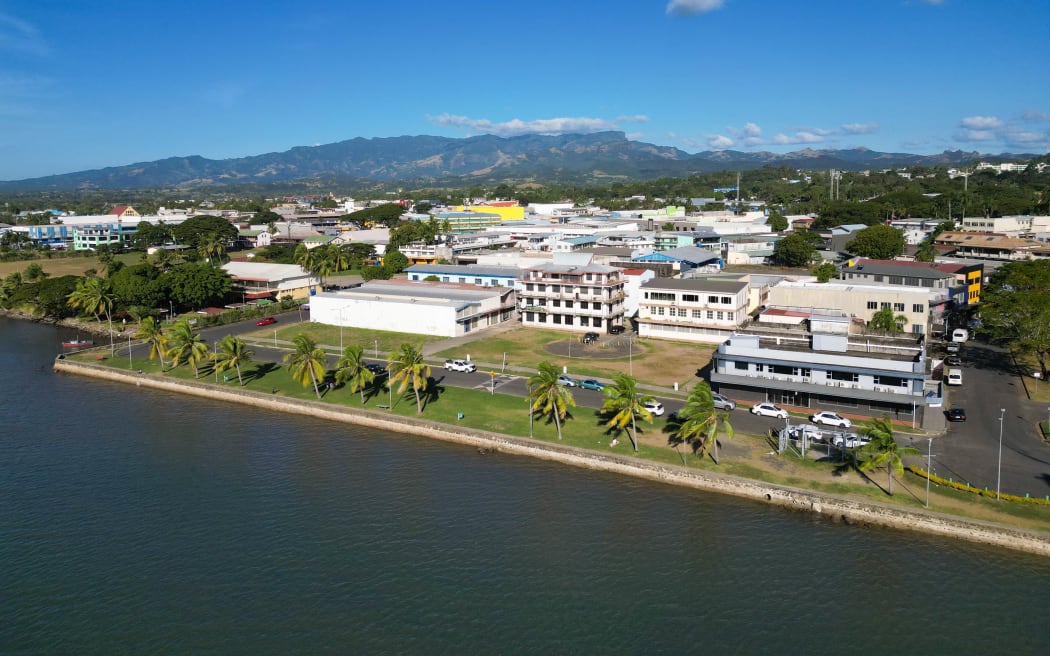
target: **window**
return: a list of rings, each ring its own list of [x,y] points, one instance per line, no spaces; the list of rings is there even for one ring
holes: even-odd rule
[[[532,312],[526,312],[526,321],[529,322],[533,322],[535,319],[535,314]]]
[[[742,370],[746,371],[749,367],[749,363],[742,361],[733,361],[734,369],[738,370]]]
[[[724,319],[724,314],[722,311],[718,311],[720,312],[717,312],[717,320],[719,321],[723,321]]]
[[[565,300],[565,307],[568,308],[573,308],[574,306],[574,302],[572,301],[567,300],[566,302]]]
[[[872,310],[876,310],[878,305],[876,301],[868,301],[867,304],[867,309]]]
[[[890,275],[889,278],[889,284],[896,285],[902,285],[904,280],[902,276],[894,276]]]
[[[459,277],[459,283],[465,283],[466,281],[465,277]]]
[[[882,275],[875,275],[874,277],[874,281],[877,282],[883,282],[884,280],[884,276]]]
[[[721,303],[725,305],[729,305],[732,304],[732,297],[724,296],[722,297],[721,298]]]
[[[709,321],[714,319],[714,312],[709,310],[707,311],[706,312],[706,317]]]
[[[708,296],[707,299],[709,304],[717,304],[718,302],[718,297],[716,296]]]
[[[700,310],[692,310],[691,313],[691,317],[695,319],[699,319],[702,318],[702,311]]]
[[[735,313],[733,312],[727,312],[726,315],[727,320],[732,321],[736,320],[735,319]]]
[[[891,304],[888,302],[880,302],[880,309],[887,309],[891,307]]]
[[[664,314],[664,308],[662,307],[657,307],[653,308],[653,313],[658,316],[663,316]]]
[[[534,291],[534,285],[531,283],[527,283],[526,286],[526,291],[530,292]]]
[[[561,301],[559,300],[553,300],[552,305],[554,307],[561,307]]]
[[[562,322],[562,317],[563,316],[555,314],[557,315],[553,315],[553,323],[556,324],[561,324]]]
[[[678,316],[683,318],[687,316],[687,310],[682,308],[679,308],[677,312]]]
[[[924,313],[925,311],[925,306],[922,304],[913,304],[912,311],[914,313]]]
[[[903,303],[894,303],[893,306],[893,310],[896,312],[903,312],[905,309],[905,304]]]
[[[675,294],[671,293],[651,292],[650,299],[656,301],[671,302],[675,300]]]
[[[833,381],[848,382],[857,382],[859,379],[857,372],[839,371],[829,371],[828,374],[829,379]]]
[[[476,285],[482,285],[483,283],[483,282],[481,278],[475,278],[474,283]]]
[[[683,302],[694,303],[699,302],[699,296],[694,294],[683,294],[682,298]]]

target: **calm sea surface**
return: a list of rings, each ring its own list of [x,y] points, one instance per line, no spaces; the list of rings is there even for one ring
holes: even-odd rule
[[[0,654],[589,654],[990,654],[1050,653],[1050,562],[1035,557],[906,533],[848,527],[759,504],[432,442],[415,437],[293,417],[53,373],[49,367],[64,334],[50,327],[0,320]]]

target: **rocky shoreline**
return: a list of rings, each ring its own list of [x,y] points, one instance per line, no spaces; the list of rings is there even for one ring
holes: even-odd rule
[[[405,433],[472,446],[482,451],[521,455],[593,470],[611,472],[659,482],[726,494],[818,514],[834,521],[920,532],[1006,548],[1050,557],[1050,533],[1031,531],[953,516],[838,498],[784,486],[722,474],[636,460],[612,454],[606,454],[440,423],[419,418],[396,416],[376,411],[353,409],[315,401],[292,399],[239,389],[217,388],[206,383],[177,380],[115,369],[97,364],[71,361],[60,356],[53,367],[56,371],[249,405],[262,408]]]

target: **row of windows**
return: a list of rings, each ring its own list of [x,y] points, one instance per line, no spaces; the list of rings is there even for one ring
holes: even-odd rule
[[[577,302],[565,300],[564,303],[564,308],[573,308],[578,306],[581,309],[588,309],[601,310],[603,307],[603,303],[599,302],[593,302],[581,301]],[[550,302],[552,307],[561,308],[563,301],[559,300],[554,300]],[[542,307],[547,307],[547,299],[538,299],[536,304]]]
[[[551,285],[526,283],[525,287],[526,291],[530,291],[544,292],[549,291],[553,293],[573,293],[573,289],[577,289],[577,293],[588,293],[588,288],[591,294],[600,295],[603,291],[601,287],[579,287],[571,285]]]
[[[569,315],[552,314],[525,312],[525,322],[535,322],[543,324],[548,323],[556,325],[573,325],[601,327],[603,319],[599,317],[576,317]]]
[[[812,372],[810,368],[779,364],[760,364],[755,365],[755,371],[779,375],[784,375],[805,378],[809,378]],[[876,385],[907,387],[909,383],[907,379],[896,376],[882,375],[875,375],[872,382]],[[848,382],[855,383],[859,382],[859,375],[855,372],[833,371],[826,372],[828,380],[839,382]],[[749,370],[749,363],[745,361],[733,361],[733,369],[745,371]]]
[[[693,310],[688,310],[684,308],[666,308],[660,306],[652,308],[653,316],[665,316],[665,309],[667,316],[674,317],[690,317],[694,319],[704,319],[713,320],[717,317],[718,321],[727,320],[731,321],[735,320],[735,312]]]
[[[678,296],[674,293],[648,291],[645,294],[645,298],[649,300],[667,302],[675,302]],[[729,296],[723,296],[707,295],[707,304],[734,305],[734,298]],[[680,297],[683,303],[700,303],[700,296],[695,294],[684,294]]]
[[[869,301],[867,303],[867,309],[871,310],[891,308],[896,312],[904,312],[906,305],[903,303],[896,303]],[[924,304],[912,304],[912,313],[924,313],[926,308]]]

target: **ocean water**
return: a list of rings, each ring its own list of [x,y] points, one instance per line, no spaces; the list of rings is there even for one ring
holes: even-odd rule
[[[420,437],[317,421],[55,373],[49,368],[63,334],[50,327],[0,320],[0,654],[581,654],[868,654],[1047,653],[1050,631],[1043,619],[1050,599],[1050,562],[1037,557],[921,535],[844,525],[762,504],[424,440]]]

